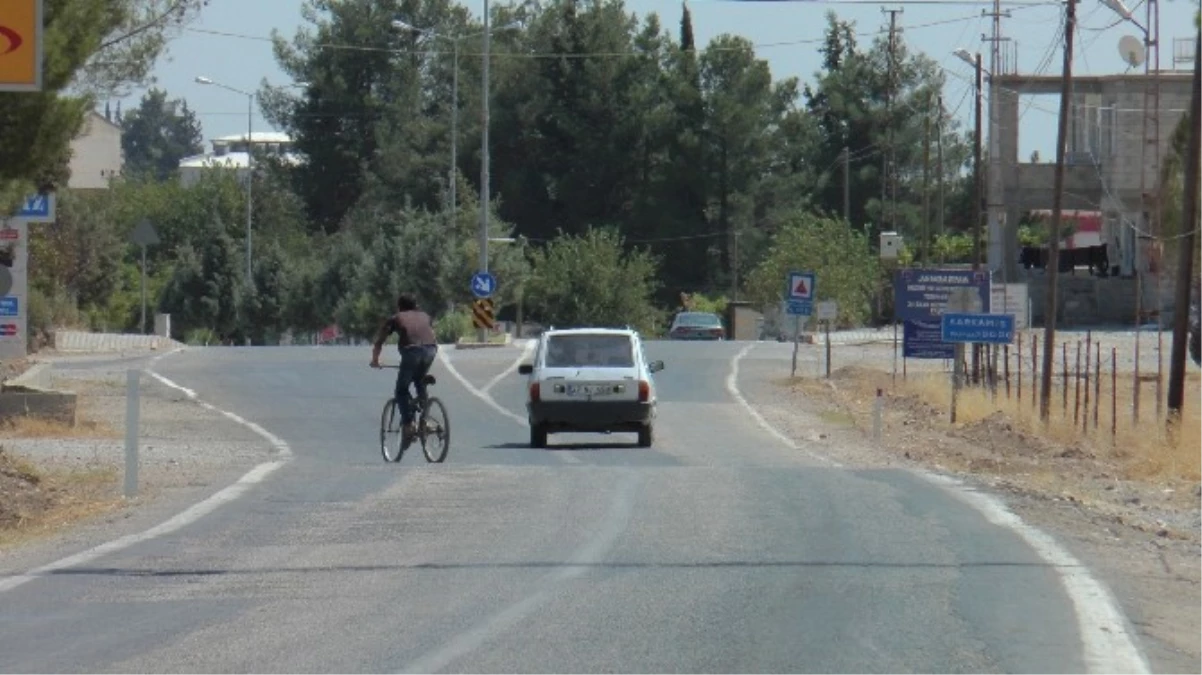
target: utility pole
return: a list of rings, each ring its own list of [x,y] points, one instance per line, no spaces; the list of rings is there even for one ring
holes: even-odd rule
[[[490,62],[491,34],[489,0],[484,0],[483,8],[482,107],[482,131],[481,164],[479,253],[479,271],[487,274],[489,267],[488,243],[489,235],[490,182],[489,130],[490,122]],[[487,342],[487,330],[481,327],[478,331],[478,338],[481,343]]]
[[[937,180],[937,231],[938,235],[943,235],[945,226],[944,219],[945,214],[944,191],[945,170],[942,139],[943,135],[943,124],[944,112],[942,96],[937,96],[937,110],[938,114],[936,128],[937,166],[938,173]],[[939,262],[943,262],[942,255]]]
[[[843,208],[844,218],[849,227],[851,226],[850,213],[850,154],[849,149],[846,145],[843,149]]]
[[[1202,116],[1202,28],[1196,34],[1192,95],[1189,114],[1191,121],[1184,183],[1185,185],[1182,215],[1183,231],[1179,247],[1179,257],[1175,293],[1175,305],[1168,388],[1169,423],[1179,421],[1183,405],[1187,352],[1189,304],[1194,277],[1193,260],[1196,250],[1196,235],[1199,225],[1200,146],[1202,146],[1202,135],[1200,131]]]
[[[1051,389],[1056,325],[1061,227],[1065,165],[1065,154],[1073,88],[1072,75],[1073,46],[1076,29],[1076,0],[1067,0],[1061,98],[1059,110],[1052,217],[1050,230],[1047,272],[1047,297],[1045,305],[1045,326],[1040,389],[1040,419],[1047,423],[1050,415]]]
[[[982,41],[990,43],[987,135],[988,139],[988,170],[985,197],[987,225],[986,229],[988,245],[986,256],[987,268],[994,272],[1001,270],[1003,283],[1007,282],[1010,274],[1009,267],[1013,258],[1013,247],[1009,243],[1008,224],[1004,223],[1001,160],[1001,138],[999,118],[999,88],[997,84],[997,76],[1005,71],[1001,54],[1001,44],[1012,39],[1002,36],[1001,19],[1011,17],[1010,12],[1001,10],[1001,0],[994,0],[992,11],[982,11],[982,15],[992,18],[992,36],[981,35]]]
[[[886,230],[885,219],[885,206],[887,202],[893,162],[893,135],[892,102],[894,85],[896,24],[897,13],[904,13],[904,8],[890,9],[881,8],[881,12],[890,14],[890,21],[888,37],[887,73],[885,97],[886,109],[885,113],[886,135],[886,146],[882,158],[881,195],[881,231]],[[890,215],[890,221],[896,231],[896,205],[894,202]]]
[[[921,225],[922,229],[921,243],[919,247],[920,262],[924,265],[928,257],[926,251],[929,245],[930,196],[929,185],[930,163],[931,128],[931,100],[928,96],[928,104],[924,118],[923,178],[923,200]]]
[[[982,69],[981,56],[979,52],[975,54],[974,64],[975,68],[975,113],[974,136],[974,197],[973,255],[972,270],[979,271],[981,263],[981,241],[983,190],[983,178],[981,169],[982,159]]]

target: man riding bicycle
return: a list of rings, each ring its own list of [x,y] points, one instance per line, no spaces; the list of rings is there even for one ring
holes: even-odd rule
[[[425,399],[427,394],[424,380],[437,354],[437,343],[430,316],[418,308],[415,296],[404,292],[397,300],[397,312],[384,321],[374,340],[371,364],[371,368],[380,368],[379,357],[385,342],[394,331],[398,336],[398,347],[401,357],[396,384],[395,399],[401,408],[403,428],[402,440],[405,445],[411,442],[415,433],[414,412],[408,393],[410,382],[416,385],[418,398]]]

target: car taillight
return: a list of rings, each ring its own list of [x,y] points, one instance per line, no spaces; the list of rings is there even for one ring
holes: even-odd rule
[[[648,402],[650,393],[650,386],[648,381],[640,380],[638,388],[638,402]]]
[[[530,385],[529,391],[530,393],[530,400],[533,402],[540,402],[540,383],[535,382]]]

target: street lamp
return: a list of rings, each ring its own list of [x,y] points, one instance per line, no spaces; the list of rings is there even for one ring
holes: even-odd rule
[[[973,262],[973,270],[979,270],[981,261],[981,224],[982,217],[981,208],[982,202],[981,145],[981,126],[982,66],[980,53],[970,53],[967,49],[960,48],[953,51],[954,55],[973,66],[975,73],[975,118],[974,141],[974,175],[975,190]]]
[[[1160,103],[1159,30],[1158,2],[1148,0],[1146,26],[1141,24],[1122,0],[1100,0],[1101,4],[1110,9],[1140,30],[1144,37],[1144,92],[1140,174],[1141,221],[1149,234],[1159,239],[1161,235],[1159,182],[1149,187],[1149,165],[1147,154],[1149,146],[1154,154],[1152,164],[1157,176],[1160,172]],[[1139,338],[1143,321],[1143,291],[1139,255],[1132,260],[1136,285],[1136,357],[1134,368],[1133,415],[1138,415],[1140,392]],[[1163,311],[1157,311],[1157,347],[1156,406],[1158,417],[1161,411],[1163,379]],[[1158,305],[1161,307],[1163,272],[1158,269],[1156,275]],[[1132,237],[1131,250],[1138,252],[1137,237]],[[1155,187],[1156,198],[1149,192],[1150,187]],[[1182,248],[1183,261],[1186,251]],[[1179,307],[1177,311],[1186,311]]]
[[[203,76],[196,76],[195,81],[200,84],[214,86],[246,96],[248,105],[247,150],[248,176],[246,190],[246,281],[247,287],[253,290],[254,286],[252,267],[252,233],[253,185],[253,107],[255,96],[254,92],[248,92],[216,82],[210,78]]]
[[[479,272],[488,273],[489,188],[489,139],[490,77],[489,73],[491,42],[491,34],[489,0],[484,0],[483,15],[483,28],[482,107],[482,131],[481,164],[479,254]],[[453,97],[452,140],[452,201],[455,197],[455,146],[458,103],[457,97],[458,51],[458,42],[466,36],[447,36],[428,30],[418,29],[399,19],[394,19],[391,25],[395,28],[411,30],[450,40],[455,44],[455,71],[453,83]],[[485,330],[480,328],[478,336],[481,343],[486,340]],[[500,28],[505,29],[517,27],[519,23],[515,22]],[[452,214],[457,212],[454,200]]]

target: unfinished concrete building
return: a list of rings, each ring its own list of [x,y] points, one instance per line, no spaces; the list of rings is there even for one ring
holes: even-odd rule
[[[1191,92],[1191,71],[1163,70],[1151,76],[1141,73],[1074,77],[1062,204],[1063,210],[1100,214],[1100,231],[1097,237],[1107,250],[1108,273],[1094,276],[1083,270],[1062,276],[1059,321],[1062,325],[1134,324],[1139,288],[1143,321],[1154,320],[1157,308],[1164,306],[1166,317],[1172,312],[1171,279],[1159,283],[1165,268],[1160,259],[1154,223],[1145,217],[1152,208],[1148,196],[1157,194],[1162,165],[1174,130],[1188,109]],[[1019,157],[1019,119],[1031,96],[1059,96],[1062,85],[1062,77],[999,73],[995,79],[1000,157],[1000,195],[988,194],[987,203],[1001,205],[1005,226],[1001,228],[1001,259],[993,266],[996,280],[1028,282],[1032,303],[1033,321],[1042,323],[1045,296],[1044,271],[1024,270],[1019,264],[1018,223],[1028,212],[1049,210],[1053,207],[1055,156],[1036,163]],[[1145,107],[1149,77],[1155,77],[1159,91],[1158,105]],[[1144,114],[1149,109],[1148,119],[1160,121],[1154,137],[1149,133]],[[1192,38],[1188,56],[1192,67]],[[1061,245],[1073,246],[1071,239]]]

